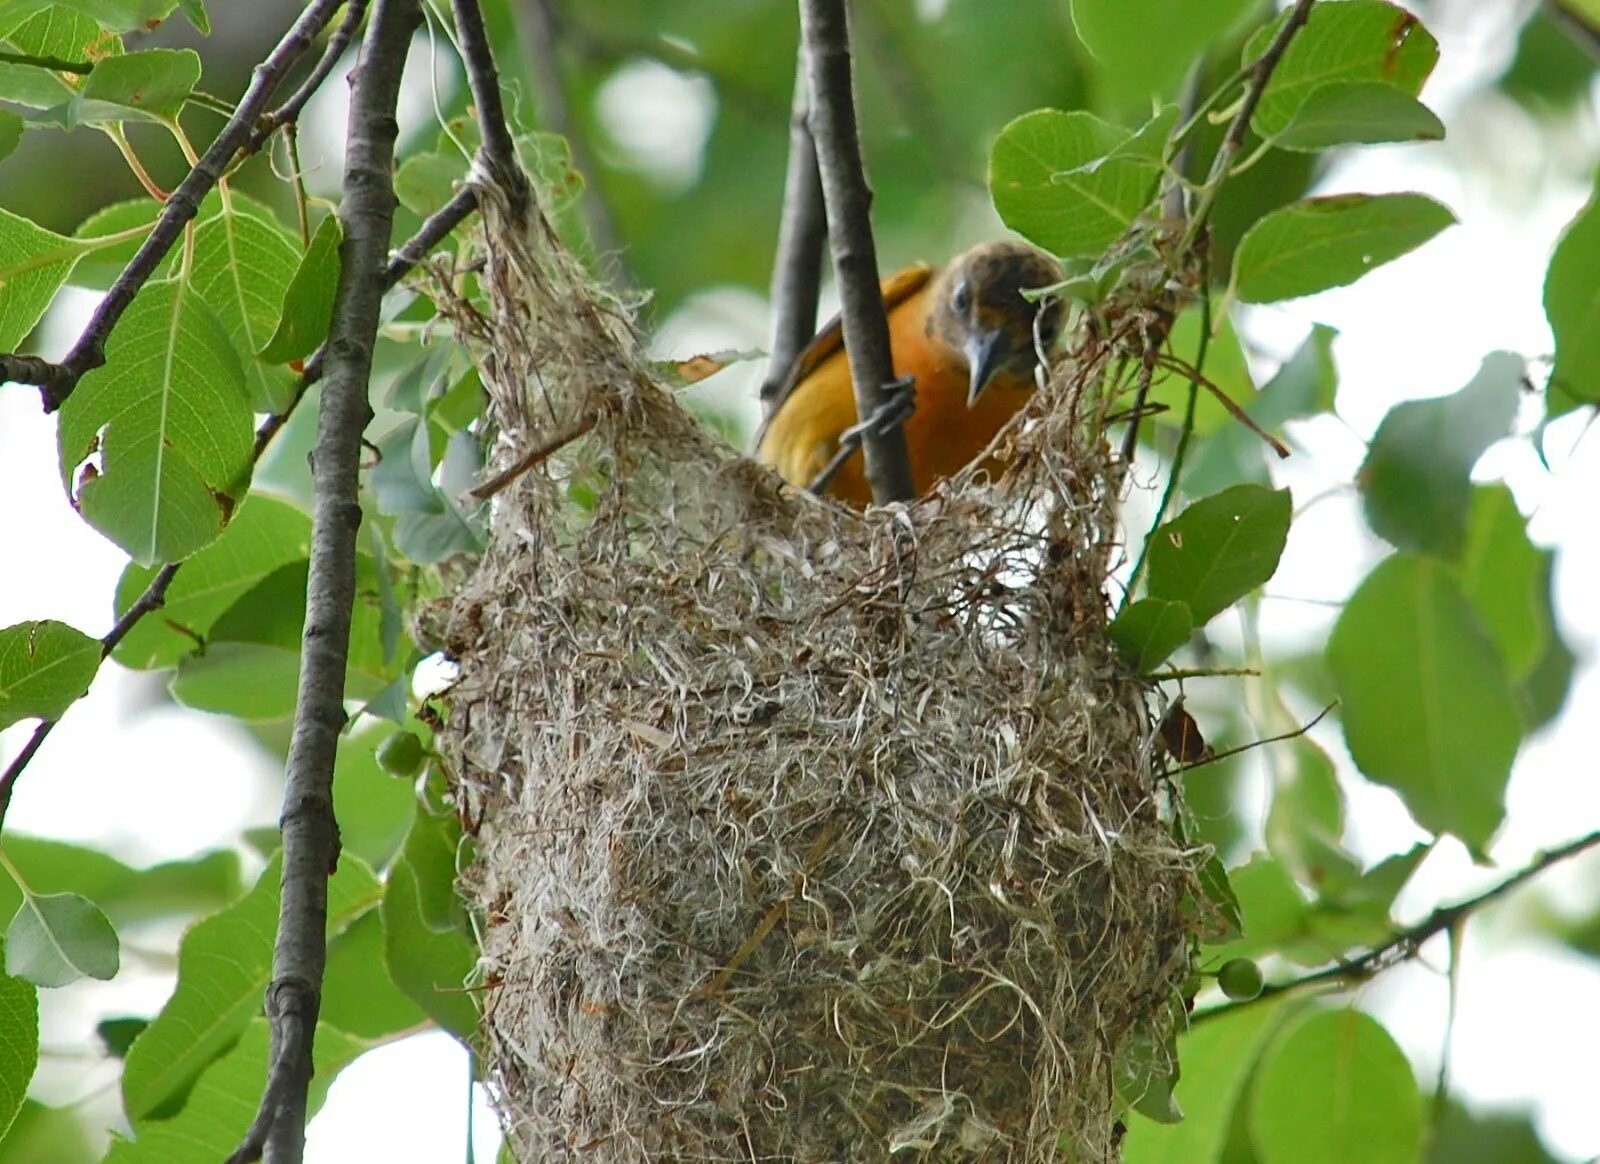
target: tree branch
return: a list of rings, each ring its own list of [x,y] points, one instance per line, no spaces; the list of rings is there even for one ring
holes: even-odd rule
[[[1579,6],[1570,0],[1547,0],[1546,6],[1552,18],[1593,57],[1600,60],[1600,23],[1580,10]]]
[[[204,198],[213,189],[234,157],[250,136],[256,120],[289,69],[332,18],[342,0],[313,0],[252,76],[252,80],[232,116],[199,161],[169,197],[153,229],[96,308],[85,330],[60,364],[0,356],[0,376],[39,386],[46,411],[58,410],[84,374],[105,364],[105,344],[120,318],[181,235],[185,225],[195,217]]]
[[[284,126],[297,122],[304,107],[327,79],[352,40],[366,14],[369,0],[349,0],[344,19],[329,40],[315,67],[290,97],[259,121],[242,148],[246,154],[255,153],[271,135]]]
[[[1191,1024],[1233,1013],[1270,998],[1321,984],[1347,985],[1363,982],[1392,967],[1417,957],[1425,943],[1439,934],[1457,929],[1475,912],[1535,878],[1553,866],[1600,845],[1600,829],[1538,856],[1530,863],[1482,893],[1454,905],[1438,907],[1419,923],[1396,934],[1387,941],[1354,958],[1286,982],[1269,984],[1254,998],[1236,1001],[1200,1012],[1192,1016]]]
[[[519,220],[525,217],[530,190],[527,178],[518,160],[514,139],[505,115],[498,74],[477,0],[451,0],[463,60],[477,112],[482,145],[478,155],[493,181],[506,192],[513,215]]]
[[[815,333],[827,226],[816,149],[808,124],[809,108],[805,78],[805,60],[803,52],[797,61],[794,102],[782,212],[770,292],[773,309],[773,334],[767,374],[758,391],[764,416],[770,416],[780,402],[778,396],[798,356]]]
[[[879,426],[872,421],[894,405],[893,365],[870,218],[871,193],[864,172],[856,120],[845,0],[800,0],[801,27],[811,101],[810,127],[817,153],[832,255],[840,291],[844,340],[854,386],[859,421],[866,425],[862,439],[867,474],[876,504],[910,500],[915,492],[903,428],[898,424]]]
[[[580,205],[593,246],[605,258],[611,274],[622,286],[634,286],[633,276],[622,259],[622,244],[612,214],[598,183],[599,170],[571,110],[563,81],[557,47],[559,18],[550,0],[520,0],[519,9],[522,18],[516,21],[519,39],[536,93],[540,118],[544,125],[567,140],[573,166],[586,180]]]
[[[368,389],[395,206],[392,175],[397,128],[395,110],[411,36],[421,16],[416,0],[377,0],[365,37],[351,105],[341,218],[344,229],[339,286],[327,348],[327,370],[312,460],[315,496],[301,671],[280,822],[283,856],[281,905],[267,1005],[272,1035],[269,1073],[258,1116],[230,1164],[265,1158],[269,1164],[297,1164],[303,1157],[308,1085],[313,1071],[312,1050],[326,960],[327,884],[338,857],[338,833],[333,811],[332,784],[338,738],[346,720],[343,702],[355,584],[356,544],[361,517],[359,479],[362,433],[372,417]]]

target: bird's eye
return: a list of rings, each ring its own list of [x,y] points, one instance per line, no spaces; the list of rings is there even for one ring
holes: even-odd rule
[[[952,298],[952,304],[956,312],[965,315],[972,307],[972,291],[971,284],[966,281],[961,281],[954,290]]]

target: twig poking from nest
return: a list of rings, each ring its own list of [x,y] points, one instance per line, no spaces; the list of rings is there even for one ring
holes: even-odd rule
[[[507,469],[470,491],[470,496],[479,500],[485,500],[496,495],[517,479],[574,441],[590,432],[599,420],[598,412],[591,411],[579,415],[575,420],[547,437],[525,453]]]

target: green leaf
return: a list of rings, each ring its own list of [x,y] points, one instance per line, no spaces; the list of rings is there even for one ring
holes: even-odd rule
[[[95,1031],[108,1056],[118,1060],[124,1059],[132,1043],[149,1025],[149,1019],[141,1016],[127,1016],[103,1019],[96,1024]]]
[[[330,946],[319,1020],[358,1038],[369,1040],[385,1039],[428,1023],[428,1016],[394,984],[384,959],[385,942],[381,912],[375,908],[362,915]]]
[[[170,688],[175,699],[189,707],[254,723],[287,720],[294,712],[300,660],[297,652],[288,647],[244,642],[222,642],[209,645],[204,653],[191,655],[181,660]]]
[[[79,1164],[99,1158],[102,1148],[98,1143],[91,1144],[86,1125],[75,1109],[50,1107],[33,1100],[26,1100],[9,1129],[0,1140],[0,1164]]]
[[[1275,1040],[1262,1059],[1251,1095],[1250,1136],[1261,1164],[1347,1164],[1358,1159],[1365,1164],[1409,1164],[1418,1158],[1422,1123],[1421,1100],[1408,1062],[1388,1032],[1368,1015],[1354,1008],[1317,1012]]]
[[[71,274],[71,284],[101,291],[107,290],[134,256],[163,210],[163,204],[148,196],[109,204],[91,214],[80,223],[73,233],[73,238],[85,242],[84,257]],[[113,244],[100,243],[95,240],[140,229],[145,233]]]
[[[216,538],[244,494],[251,468],[252,420],[242,367],[227,333],[198,292],[174,282],[148,283],[126,312],[107,345],[107,364],[85,375],[61,409],[58,437],[63,480],[69,483],[78,475],[77,503],[85,518],[143,564],[182,560]],[[95,455],[102,461],[98,473],[91,469]]]
[[[12,154],[20,143],[26,124],[23,118],[9,109],[0,109],[0,161]]]
[[[178,8],[193,27],[203,36],[209,36],[211,31],[209,17],[202,0],[177,0]]]
[[[1484,625],[1500,649],[1509,676],[1518,683],[1527,678],[1544,653],[1552,632],[1544,598],[1546,566],[1543,553],[1529,541],[1524,520],[1508,487],[1501,484],[1474,487],[1464,546],[1460,561],[1460,580],[1463,593],[1476,609]]]
[[[370,471],[370,481],[378,503],[379,511],[387,515],[407,513],[439,513],[445,510],[445,501],[431,480],[433,470],[428,429],[420,417],[412,416],[403,421],[377,442],[378,460]]]
[[[1267,214],[1245,233],[1235,258],[1234,275],[1236,293],[1244,302],[1263,303],[1291,299],[1355,282],[1366,273],[1413,250],[1456,221],[1452,211],[1421,193],[1379,194],[1350,194],[1304,199]]]
[[[1201,5],[1188,0],[1072,0],[1072,15],[1075,29],[1097,65],[1100,87],[1115,96],[1136,99],[1174,92],[1186,69],[1253,8],[1252,0],[1209,0]],[[1152,29],[1160,29],[1161,35],[1151,36]]]
[[[411,155],[400,164],[395,175],[395,194],[401,205],[419,217],[425,218],[437,212],[453,197],[456,185],[466,177],[467,161],[459,152],[427,151]]]
[[[1555,603],[1553,591],[1554,553],[1544,551],[1541,555],[1541,598],[1542,622],[1547,629],[1545,649],[1522,684],[1520,693],[1526,713],[1526,726],[1530,734],[1554,720],[1565,707],[1577,661],[1575,654],[1562,637],[1555,615]]]
[[[471,1048],[478,1042],[478,1013],[472,994],[465,986],[476,965],[478,954],[473,943],[457,929],[441,933],[428,926],[421,912],[417,872],[407,860],[400,860],[390,872],[382,907],[386,962],[394,983],[438,1024]]]
[[[1235,404],[1247,410],[1257,392],[1242,345],[1230,319],[1225,315],[1216,323],[1213,336],[1207,347],[1203,375]],[[1159,368],[1152,377],[1148,400],[1167,405],[1169,411],[1158,415],[1155,422],[1164,428],[1178,429],[1185,414],[1191,378],[1177,369]],[[1173,359],[1189,367],[1198,353],[1198,344],[1202,329],[1202,312],[1190,308],[1179,315],[1169,332],[1168,345]],[[1203,436],[1225,426],[1238,426],[1238,422],[1207,388],[1199,386],[1197,396],[1193,433]]]
[[[1311,91],[1288,124],[1271,139],[1273,145],[1284,149],[1313,152],[1349,144],[1372,144],[1421,140],[1435,141],[1445,139],[1445,126],[1435,114],[1412,95],[1387,83],[1372,81],[1340,81],[1321,85]]]
[[[120,963],[118,935],[105,915],[90,900],[73,893],[38,895],[25,893],[21,906],[12,921],[5,937],[5,974],[45,987],[65,986],[86,976],[107,981],[116,975]]]
[[[1518,706],[1498,650],[1444,564],[1403,553],[1386,558],[1362,583],[1340,616],[1327,647],[1327,659],[1339,690],[1346,739],[1356,764],[1365,775],[1398,791],[1417,822],[1434,833],[1452,833],[1480,855],[1503,818],[1505,785],[1522,735]]]
[[[1186,603],[1197,628],[1265,582],[1274,574],[1286,541],[1292,508],[1288,489],[1275,491],[1253,485],[1242,485],[1192,504],[1177,518],[1156,529],[1149,552],[1149,596]]]
[[[74,100],[43,115],[48,120],[58,120],[69,129],[79,124],[104,124],[130,120],[172,123],[200,80],[202,60],[193,50],[147,49],[107,58],[96,62]]]
[[[1046,110],[1025,114],[1005,126],[995,143],[990,157],[989,184],[995,207],[1006,225],[1049,251],[1063,256],[1097,255],[1123,234],[1140,215],[1154,196],[1160,156],[1158,142],[1109,158],[1131,140],[1127,132],[1088,113]],[[1140,142],[1150,139],[1141,132]]]
[[[151,30],[165,19],[177,6],[178,0],[72,0],[71,8],[110,32],[122,33]],[[0,0],[0,22],[15,16],[43,10],[50,13],[61,0]]]
[[[1548,407],[1552,416],[1569,410],[1577,404],[1600,402],[1600,281],[1593,276],[1600,267],[1600,198],[1592,199],[1566,228],[1550,260],[1544,285],[1543,304],[1555,340],[1555,360],[1548,387]]]
[[[1415,97],[1438,59],[1437,42],[1415,17],[1398,6],[1378,0],[1347,0],[1313,5],[1307,23],[1298,31],[1273,73],[1252,120],[1252,128],[1267,140],[1280,136],[1316,91],[1334,82],[1378,82]],[[1255,33],[1242,53],[1246,63],[1257,60],[1280,28],[1287,14],[1283,14]]]
[[[159,614],[138,623],[112,654],[117,662],[136,669],[169,668],[198,647],[219,617],[254,587],[282,566],[308,559],[310,539],[310,517],[292,504],[258,493],[250,494],[220,539],[191,557],[172,581]],[[128,610],[155,577],[156,570],[132,564],[125,569],[117,588],[115,608],[119,617]]]
[[[48,620],[21,623],[0,630],[0,730],[26,718],[54,719],[86,692],[101,663],[101,643],[64,623]]]
[[[124,926],[156,919],[187,916],[199,910],[217,908],[236,898],[240,889],[238,856],[230,851],[211,852],[195,858],[169,862],[141,869],[128,866],[98,849],[8,833],[5,844],[6,856],[32,890],[39,893],[74,893],[90,899],[118,925]],[[14,912],[22,905],[22,894],[13,881],[0,879],[0,917]]]
[[[405,842],[417,800],[411,781],[398,780],[383,770],[377,762],[376,749],[380,742],[397,735],[392,727],[368,727],[348,737],[339,748],[335,765],[334,798],[335,815],[340,825],[342,846],[377,868],[387,865]]]
[[[23,1106],[27,1091],[38,1062],[39,1052],[38,998],[36,987],[19,978],[0,975],[0,1138],[5,1137]]]
[[[38,322],[86,249],[83,244],[46,230],[4,209],[0,209],[0,352],[16,352],[23,340]]]
[[[1155,598],[1145,598],[1126,606],[1107,628],[1108,636],[1122,658],[1136,673],[1147,674],[1188,641],[1194,630],[1192,615],[1186,603]]]
[[[1121,1154],[1124,1164],[1208,1164],[1221,1160],[1230,1125],[1262,1049],[1294,1006],[1284,999],[1265,1001],[1223,1016],[1198,1021],[1178,1039],[1178,1057],[1183,1071],[1174,1095],[1185,1116],[1178,1124],[1158,1124],[1143,1120],[1131,1121]]]
[[[128,1052],[121,1084],[125,1110],[140,1132],[142,1142],[151,1117],[170,1110],[210,1062],[241,1034],[261,1009],[269,978],[279,905],[281,857],[275,856],[249,894],[227,909],[192,926],[180,943],[177,987],[165,1006]],[[362,860],[346,854],[328,886],[328,933],[337,934],[379,899],[383,887]]]
[[[215,1164],[232,1156],[251,1124],[267,1075],[269,1032],[267,1021],[259,1018],[241,1025],[236,1043],[223,1055],[205,1067],[182,1110],[170,1119],[135,1121],[136,1140],[116,1140],[104,1158],[104,1164]],[[313,1071],[307,1115],[320,1109],[328,1089],[341,1070],[368,1048],[366,1044],[320,1022],[314,1032]]]
[[[1534,114],[1561,114],[1586,98],[1595,71],[1594,60],[1550,12],[1535,10],[1520,30],[1515,56],[1498,81],[1499,88]]]
[[[234,209],[214,215],[195,230],[191,280],[194,290],[206,299],[233,340],[244,369],[250,405],[255,412],[280,412],[293,397],[297,378],[286,369],[257,361],[253,353],[267,343],[278,323],[279,313],[300,259],[294,237],[266,213],[252,213],[240,208],[238,198]]]
[[[1242,920],[1242,938],[1205,948],[1206,964],[1215,965],[1237,958],[1258,958],[1267,954],[1287,951],[1309,935],[1310,907],[1280,861],[1259,853],[1246,864],[1229,871],[1229,880],[1239,903]]]
[[[1472,497],[1470,472],[1486,448],[1508,434],[1515,414],[1524,365],[1520,357],[1498,351],[1487,356],[1475,378],[1455,394],[1431,400],[1405,402],[1395,406],[1381,422],[1357,477],[1368,522],[1374,531],[1400,549],[1456,558],[1462,552],[1467,536]]]
[[[12,0],[0,0],[0,45],[11,51],[34,57],[54,57],[88,64],[124,52],[119,38],[105,33],[94,21],[77,11],[82,5],[65,6],[52,0],[43,0],[25,7]],[[49,109],[70,100],[78,90],[66,74],[40,67],[9,62],[0,68],[0,99],[30,108]]]
[[[305,359],[327,338],[340,270],[339,250],[343,234],[337,216],[330,213],[323,219],[283,293],[276,329],[256,354],[266,364],[283,364]]]
[[[1275,767],[1272,800],[1265,827],[1265,838],[1269,849],[1297,879],[1322,894],[1336,893],[1356,877],[1360,866],[1340,845],[1344,827],[1344,798],[1330,757],[1306,736],[1295,739]]]

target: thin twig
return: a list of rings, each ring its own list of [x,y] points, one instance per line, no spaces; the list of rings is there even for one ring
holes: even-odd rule
[[[482,144],[480,158],[494,182],[506,192],[513,215],[519,221],[525,216],[530,192],[527,177],[519,163],[514,140],[505,114],[497,70],[477,0],[451,0],[463,60],[476,109]]]
[[[1283,742],[1306,735],[1337,707],[1337,701],[1326,706],[1308,722],[1292,730],[1246,743],[1167,770],[1165,776],[1213,764],[1251,750],[1275,743]]]
[[[848,27],[844,0],[800,0],[801,25],[811,103],[810,123],[821,175],[832,256],[840,291],[843,333],[856,399],[858,419],[867,423],[891,403],[893,372],[886,313],[881,295],[875,247],[870,224],[871,193],[864,173],[855,112]],[[881,427],[871,424],[862,437],[867,477],[877,504],[910,500],[915,492],[903,427],[897,424]]]
[[[1541,854],[1529,864],[1482,893],[1457,904],[1437,908],[1418,924],[1400,931],[1392,937],[1355,958],[1285,982],[1269,984],[1254,998],[1236,1001],[1202,1011],[1192,1016],[1191,1024],[1231,1014],[1265,1000],[1309,987],[1326,984],[1346,985],[1363,982],[1394,966],[1417,957],[1425,943],[1439,934],[1458,927],[1480,908],[1495,901],[1556,865],[1600,845],[1600,829],[1557,848]]]
[[[340,217],[343,228],[339,284],[327,346],[329,353],[312,459],[314,502],[301,668],[280,819],[282,846],[282,888],[272,979],[266,998],[271,1031],[271,1066],[258,1114],[230,1164],[265,1158],[269,1164],[298,1164],[303,1158],[308,1089],[313,1069],[312,1050],[325,966],[328,879],[338,859],[338,835],[331,794],[338,739],[346,720],[343,701],[356,582],[356,545],[361,517],[359,482],[362,435],[372,416],[368,393],[395,203],[392,179],[396,131],[395,111],[411,35],[421,18],[417,0],[376,0],[366,33],[352,98]]]
[[[797,60],[794,102],[783,204],[770,293],[773,306],[773,333],[767,373],[758,393],[765,416],[770,416],[780,402],[779,395],[797,358],[815,333],[820,293],[823,251],[826,239],[826,218],[815,145],[808,125],[809,105],[805,81],[805,61],[803,52]]]
[[[287,72],[334,15],[343,0],[313,0],[254,73],[251,81],[236,110],[199,161],[169,197],[153,229],[95,309],[84,331],[60,364],[17,365],[14,357],[0,358],[0,375],[39,387],[46,411],[56,411],[67,400],[83,375],[105,363],[105,345],[119,320],[171,249],[254,128],[255,122]],[[36,375],[14,376],[17,371],[32,372]]]
[[[510,484],[559,450],[590,431],[599,420],[599,413],[593,409],[579,415],[576,420],[554,433],[525,453],[511,466],[493,478],[470,491],[470,496],[479,500],[485,500],[499,493]]]
[[[353,38],[366,14],[369,0],[349,0],[344,20],[330,37],[317,63],[291,96],[259,122],[242,148],[246,154],[257,152],[267,139],[280,128],[296,123],[304,107],[327,80]]]
[[[448,202],[425,221],[414,236],[393,253],[385,270],[385,286],[390,289],[410,270],[420,263],[431,250],[477,209],[477,192],[471,185],[463,184]]]
[[[580,205],[594,249],[603,257],[613,279],[627,289],[636,283],[623,259],[621,239],[599,181],[599,170],[568,101],[557,48],[560,30],[559,17],[549,0],[520,0],[516,25],[530,77],[536,93],[540,120],[548,129],[564,138],[570,152],[572,167],[586,179]]]

